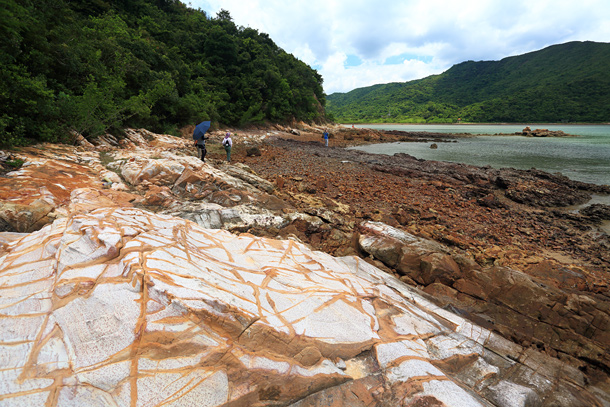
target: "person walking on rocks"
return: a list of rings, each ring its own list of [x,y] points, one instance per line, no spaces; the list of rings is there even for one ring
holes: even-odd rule
[[[227,156],[227,162],[231,162],[231,154],[232,144],[231,133],[227,132],[222,142],[222,144],[226,152]]]
[[[328,147],[329,136],[328,129],[325,129],[324,134],[323,132],[323,137],[325,141],[325,146]]]
[[[206,144],[205,142],[210,138],[204,136],[202,137],[196,141],[196,146],[200,151],[200,155],[201,161],[205,162],[205,157],[207,154]]]

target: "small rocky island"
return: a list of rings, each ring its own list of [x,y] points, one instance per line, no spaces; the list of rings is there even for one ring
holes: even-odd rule
[[[183,138],[130,129],[120,138],[108,135],[88,141],[78,137],[76,145],[38,145],[3,154],[7,170],[0,178],[1,404],[11,406],[155,406],[178,405],[217,406],[571,406],[610,406],[610,241],[601,227],[610,212],[604,204],[578,214],[564,209],[567,205],[587,202],[593,194],[610,194],[610,187],[582,183],[536,170],[523,171],[419,160],[405,154],[379,156],[342,148],[354,144],[400,140],[404,135],[357,129],[332,129],[330,148],[324,147],[320,128],[299,124],[237,131],[232,165],[222,161],[221,132],[211,133],[207,163],[198,160],[187,128]]]
[[[568,134],[560,130],[554,131],[546,129],[536,129],[532,130],[529,126],[523,129],[521,133],[516,133],[528,137],[579,137],[576,135]]]

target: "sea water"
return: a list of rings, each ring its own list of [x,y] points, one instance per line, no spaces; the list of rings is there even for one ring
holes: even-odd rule
[[[438,148],[430,149],[431,142],[401,142],[360,146],[351,148],[373,153],[392,155],[396,153],[406,153],[420,159],[456,162],[480,166],[488,165],[495,168],[537,169],[552,173],[560,173],[574,180],[603,185],[610,185],[610,125],[557,125],[551,124],[485,125],[456,124],[452,125],[406,125],[368,124],[355,127],[383,130],[394,130],[439,133],[469,133],[476,136],[468,138],[457,138],[455,142],[436,142]],[[532,129],[542,128],[555,131],[560,130],[579,137],[528,137],[516,135],[508,136],[499,136],[494,134],[520,133],[527,125]]]

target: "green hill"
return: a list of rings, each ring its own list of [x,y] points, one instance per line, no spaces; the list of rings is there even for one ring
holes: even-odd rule
[[[308,121],[324,120],[325,97],[321,77],[317,72],[280,48],[265,34],[253,29],[236,26],[227,11],[221,11],[214,19],[201,10],[195,10],[176,0],[3,0],[0,12],[0,145],[26,144],[37,141],[59,141],[68,139],[72,130],[87,136],[117,131],[126,126],[144,127],[157,132],[176,133],[180,127],[209,119],[215,124],[240,125],[265,121],[280,122],[294,119]]]
[[[338,122],[349,123],[367,122],[440,123],[455,122],[459,119],[469,122],[610,122],[610,43],[572,42],[564,44],[556,45],[537,51],[496,61],[468,61],[455,65],[442,74],[404,83],[392,83],[356,89],[347,93],[335,93],[327,96],[327,110]]]

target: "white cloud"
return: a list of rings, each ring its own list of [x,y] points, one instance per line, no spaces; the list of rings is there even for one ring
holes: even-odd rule
[[[324,79],[325,93],[346,92],[356,88],[379,83],[403,82],[439,73],[458,63],[468,60],[495,60],[537,50],[547,46],[575,40],[610,41],[610,2],[602,0],[465,0],[458,2],[451,0],[411,0],[401,1],[345,0],[248,0],[191,0],[190,6],[204,10],[213,17],[221,9],[228,10],[237,25],[254,28],[269,35],[276,44],[318,70]],[[415,55],[401,64],[384,65],[385,59],[401,55]],[[364,61],[360,66],[345,68],[345,62],[349,54]]]
[[[390,65],[382,65],[373,61],[365,61],[360,65],[353,67],[345,67],[344,63],[347,57],[345,54],[338,53],[330,56],[319,71],[324,79],[324,85],[325,89],[334,89],[338,92],[345,92],[357,88],[381,83],[404,82],[406,78],[422,78],[433,74],[440,73],[440,69],[434,70],[433,65],[413,59],[407,60],[400,64]],[[380,83],[379,78],[384,78]]]

